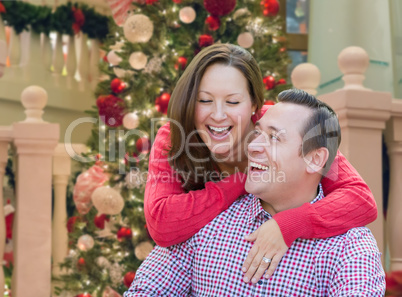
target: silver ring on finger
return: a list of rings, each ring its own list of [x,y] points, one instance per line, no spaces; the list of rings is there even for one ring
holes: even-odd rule
[[[272,260],[264,256],[262,259],[262,261],[266,263],[267,264],[271,263]]]

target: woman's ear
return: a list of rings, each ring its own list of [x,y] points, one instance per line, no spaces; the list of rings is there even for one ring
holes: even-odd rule
[[[322,169],[324,168],[329,156],[329,152],[327,148],[323,147],[322,147],[312,151],[305,156],[304,159],[306,163],[306,171],[311,174],[316,173],[322,173]]]

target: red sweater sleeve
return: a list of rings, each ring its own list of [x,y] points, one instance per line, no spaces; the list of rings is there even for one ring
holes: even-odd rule
[[[375,220],[377,216],[377,207],[373,196],[368,186],[353,167],[339,151],[326,177],[322,179],[322,184],[325,196],[325,198],[313,204],[307,203],[298,208],[291,209],[278,213],[273,217],[279,225],[285,241],[289,247],[296,238],[326,238],[344,233],[351,228],[365,225]]]
[[[225,210],[240,196],[246,194],[244,187],[246,179],[246,175],[242,173],[236,173],[216,183],[212,182],[205,183],[205,189],[185,193],[181,185],[182,184],[178,174],[172,169],[168,161],[167,149],[170,144],[170,132],[169,123],[159,129],[151,150],[149,162],[148,178],[145,190],[144,203],[144,211],[149,233],[157,244],[164,247],[180,243],[191,237],[212,220],[220,213]]]

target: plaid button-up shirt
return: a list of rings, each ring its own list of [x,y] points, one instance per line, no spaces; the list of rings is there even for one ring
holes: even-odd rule
[[[262,279],[256,284],[244,283],[241,268],[253,244],[243,239],[245,235],[254,231],[272,216],[262,208],[259,198],[249,195],[240,198],[195,235],[184,243],[167,248],[156,246],[140,267],[130,288],[124,295],[125,297],[140,296],[315,296],[383,296],[385,291],[385,276],[376,242],[369,229],[364,227],[354,228],[342,235],[325,239],[297,239],[285,254],[272,277],[268,280]],[[311,203],[315,202],[323,198],[321,186],[319,194]]]

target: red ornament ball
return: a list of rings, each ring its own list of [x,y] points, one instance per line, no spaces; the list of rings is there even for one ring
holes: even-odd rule
[[[129,288],[135,277],[136,273],[134,271],[130,271],[126,273],[123,280],[124,284],[127,288]]]
[[[182,0],[173,0],[173,2],[177,4],[181,4]]]
[[[88,293],[82,293],[75,296],[76,297],[93,297]]]
[[[275,86],[275,78],[272,76],[270,75],[263,78],[263,83],[265,84],[265,88],[268,90],[270,90],[274,88]]]
[[[123,118],[125,114],[125,105],[124,101],[120,98],[113,95],[102,95],[97,98],[96,102],[98,109],[99,115],[102,121],[107,125],[111,127],[117,127],[122,125]]]
[[[132,232],[130,228],[125,227],[121,227],[117,232],[117,237],[119,241],[120,239],[120,241],[125,238],[129,238],[129,240],[132,236]]]
[[[266,100],[264,103],[264,105],[275,105],[275,102],[272,100]]]
[[[279,50],[281,53],[286,52],[286,47],[281,47]]]
[[[82,257],[80,257],[77,262],[77,268],[79,269],[84,267],[86,263],[84,258]]]
[[[77,221],[80,221],[80,218],[77,216],[72,216],[74,217],[70,217],[67,221],[67,227],[68,233],[72,233],[74,231],[75,225]]]
[[[281,85],[286,84],[286,80],[282,78],[283,79],[279,79],[276,83],[276,85]]]
[[[207,11],[212,15],[217,16],[223,16],[228,14],[233,11],[236,5],[236,0],[204,0],[204,6]]]
[[[160,0],[146,0],[146,4],[149,5],[151,5],[159,1]]]
[[[150,151],[151,145],[150,141],[148,137],[144,136],[144,137],[139,138],[136,143],[136,147],[138,152],[141,154],[146,154]]]
[[[161,96],[157,97],[155,101],[155,106],[158,112],[160,112],[164,114],[167,114],[168,106],[170,99],[170,94],[168,93],[162,93]]]
[[[208,29],[212,31],[216,31],[220,26],[220,19],[218,17],[214,16],[208,16],[205,22],[208,26]]]
[[[125,157],[124,162],[125,160],[125,165],[130,165],[128,164],[133,163],[138,164],[139,160],[140,161],[137,154],[136,153],[132,153],[131,157],[128,152],[127,154],[126,152]]]
[[[213,38],[212,36],[207,34],[204,34],[199,37],[199,42],[198,42],[200,47],[202,48],[205,47],[212,45],[214,42]]]
[[[180,57],[179,57],[174,67],[175,67],[176,70],[180,70],[178,69],[184,70],[187,64],[187,58],[182,56]]]
[[[94,219],[94,222],[95,226],[99,228],[100,229],[104,229],[105,225],[105,221],[109,221],[110,219],[106,214],[102,214],[100,215],[96,215]]]
[[[111,90],[115,93],[117,94],[122,92],[126,87],[126,83],[122,81],[118,78],[116,78],[111,81]]]
[[[261,3],[261,4],[263,8],[263,12],[264,16],[275,16],[278,14],[279,10],[279,2],[276,0],[263,0]]]

